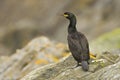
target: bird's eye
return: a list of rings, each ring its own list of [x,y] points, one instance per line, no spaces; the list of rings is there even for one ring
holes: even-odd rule
[[[64,14],[64,17],[68,17],[68,14]]]

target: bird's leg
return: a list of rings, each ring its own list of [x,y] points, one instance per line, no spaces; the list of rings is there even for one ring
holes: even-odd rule
[[[88,60],[87,62],[89,64],[90,64]]]
[[[77,64],[75,67],[81,66],[78,61]]]

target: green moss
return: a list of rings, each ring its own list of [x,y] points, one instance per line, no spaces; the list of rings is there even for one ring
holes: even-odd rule
[[[116,29],[101,36],[95,40],[91,42],[93,43],[90,44],[91,51],[95,52],[94,51],[102,52],[107,50],[107,51],[111,50],[118,49],[120,48],[120,28],[118,28]]]

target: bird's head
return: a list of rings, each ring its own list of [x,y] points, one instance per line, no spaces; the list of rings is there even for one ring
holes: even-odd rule
[[[75,17],[73,13],[67,12],[65,12],[64,14],[64,18],[65,16],[67,19],[71,19]]]

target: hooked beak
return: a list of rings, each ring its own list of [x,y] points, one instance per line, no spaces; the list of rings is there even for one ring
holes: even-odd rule
[[[68,15],[66,14],[62,15],[65,17],[68,17]]]

